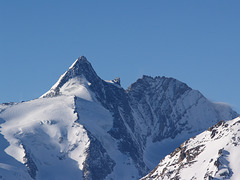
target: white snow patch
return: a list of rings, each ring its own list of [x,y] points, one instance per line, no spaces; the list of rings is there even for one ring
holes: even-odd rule
[[[23,159],[26,154],[26,151],[31,154],[34,162],[38,168],[37,177],[40,179],[67,179],[71,173],[73,179],[82,177],[82,165],[85,160],[87,155],[85,152],[89,145],[89,139],[83,126],[75,122],[77,120],[77,116],[74,112],[74,100],[73,96],[59,96],[59,97],[39,99],[19,104],[6,109],[5,111],[0,114],[0,118],[6,120],[1,126],[1,134],[3,134],[5,139],[9,142],[9,146],[5,150],[7,154],[13,157],[20,162],[24,163]]]

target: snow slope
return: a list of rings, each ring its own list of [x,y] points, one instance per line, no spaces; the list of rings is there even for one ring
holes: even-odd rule
[[[8,141],[10,145],[5,150],[5,152],[27,167],[27,170],[32,178],[43,179],[66,179],[69,174],[73,174],[75,179],[79,179],[82,175],[79,169],[82,169],[82,164],[86,158],[86,154],[84,152],[87,147],[86,144],[89,144],[89,140],[83,127],[83,126],[75,122],[77,120],[77,116],[74,112],[73,99],[72,97],[58,97],[50,99],[40,99],[18,104],[7,109],[1,114],[1,118],[7,121],[1,125],[1,132]],[[78,154],[82,154],[82,157],[79,157]],[[3,178],[8,179],[8,176]]]
[[[225,179],[238,180],[240,176],[240,162],[238,159],[240,156],[240,117],[226,122],[220,121],[219,123],[193,138],[191,138],[183,143],[182,145],[173,152],[165,157],[158,165],[154,170],[142,179],[143,180],[152,179],[150,180],[173,179],[195,179],[199,180],[206,179]]]
[[[121,87],[119,78],[109,81],[101,80],[85,57],[80,57],[73,64],[60,78],[54,86],[40,98],[28,102],[4,104],[0,105],[0,179],[91,179],[95,180],[110,179],[138,179],[146,174],[157,165],[160,159],[172,151],[188,138],[201,132],[214,124],[221,119],[225,120],[234,118],[238,115],[231,108],[221,104],[215,104],[207,100],[200,92],[193,90],[185,84],[173,78],[144,76],[133,83],[127,91]]]

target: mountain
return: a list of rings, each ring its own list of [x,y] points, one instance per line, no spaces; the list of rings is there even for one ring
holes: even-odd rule
[[[220,120],[226,120],[235,118],[239,115],[226,105],[213,103],[208,100],[198,91],[192,89],[185,84],[173,78],[144,76],[136,81],[126,90],[121,87],[119,78],[112,80],[102,80],[96,73],[86,58],[82,56],[76,60],[70,68],[65,72],[51,89],[39,98],[28,102],[4,104],[0,105],[0,117],[1,129],[0,143],[4,145],[0,149],[1,158],[0,167],[0,178],[5,179],[91,179],[95,180],[110,179],[137,179],[144,176],[158,164],[160,160],[189,138],[205,130]]]
[[[207,130],[193,138],[191,138],[185,142],[173,152],[165,157],[157,166],[153,171],[140,180],[145,180],[152,179],[150,180],[175,179],[214,179],[216,180],[221,179],[225,179],[238,180],[240,176],[240,163],[238,159],[240,155],[240,117],[226,122],[221,121]]]

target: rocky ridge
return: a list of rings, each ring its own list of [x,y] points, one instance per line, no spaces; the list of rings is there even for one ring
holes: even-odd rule
[[[179,147],[173,152],[165,157],[156,167],[153,171],[140,180],[145,180],[149,179],[153,180],[170,179],[207,179],[205,180],[214,179],[230,179],[237,180],[240,175],[239,170],[240,164],[236,158],[240,155],[240,117],[226,122],[221,121],[204,132],[186,141]]]

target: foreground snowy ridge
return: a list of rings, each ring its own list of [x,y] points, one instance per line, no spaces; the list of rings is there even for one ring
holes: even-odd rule
[[[165,157],[158,165],[153,171],[140,180],[145,180],[152,179],[150,180],[173,179],[195,179],[199,180],[204,179],[227,179],[238,180],[240,176],[240,163],[239,159],[240,155],[240,117],[226,122],[221,121],[204,132],[186,141],[178,148],[173,152]]]
[[[126,90],[121,87],[119,79],[109,81],[101,80],[85,57],[80,57],[73,64],[60,78],[54,86],[40,98],[31,101],[20,103],[7,103],[0,105],[0,179],[18,179],[22,180],[31,179],[60,179],[87,179],[91,180],[116,179],[138,179],[149,173],[159,162],[165,156],[171,152],[183,142],[189,138],[207,129],[221,119],[225,120],[232,119],[238,116],[230,107],[222,104],[216,104],[209,101],[198,91],[192,89],[185,84],[173,78],[144,76],[136,81]]]

